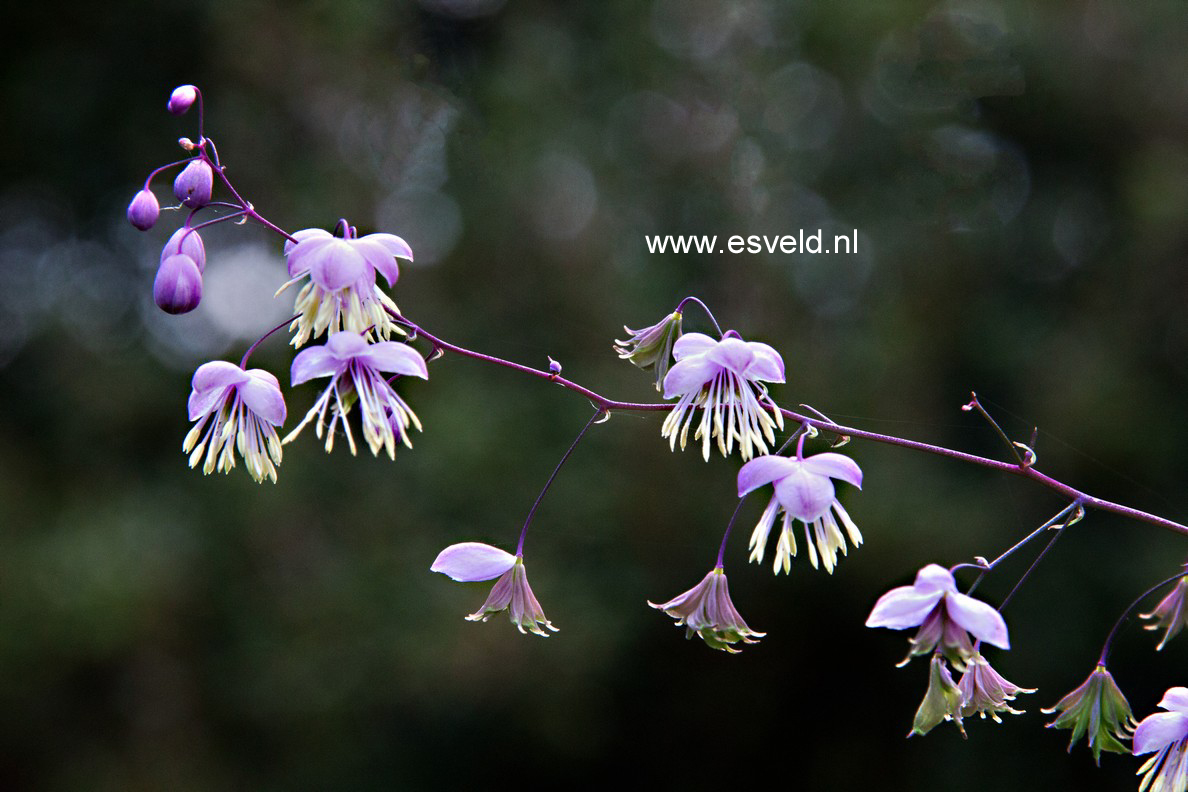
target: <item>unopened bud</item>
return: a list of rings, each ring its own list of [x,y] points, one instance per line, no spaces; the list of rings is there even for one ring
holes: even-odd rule
[[[206,259],[206,255],[203,241],[197,231],[184,225],[174,233],[163,247],[160,260],[162,265],[168,257],[180,253],[190,257],[195,263],[200,273],[204,273]]]
[[[179,116],[185,114],[196,100],[198,95],[197,87],[187,84],[175,88],[170,97],[167,104],[167,108],[170,113]]]
[[[155,223],[159,215],[159,204],[154,194],[149,189],[143,189],[134,196],[127,209],[127,218],[134,227],[142,231],[150,229]]]
[[[184,136],[178,139],[178,144],[184,151],[191,151],[196,148],[196,144],[189,138]]]
[[[175,180],[173,187],[175,196],[183,204],[194,209],[200,208],[210,202],[213,188],[213,171],[208,163],[200,159],[195,159],[186,166]]]
[[[159,267],[153,287],[154,300],[161,309],[170,314],[182,314],[193,310],[200,302],[202,294],[202,277],[194,260],[185,254],[175,254],[166,258]]]

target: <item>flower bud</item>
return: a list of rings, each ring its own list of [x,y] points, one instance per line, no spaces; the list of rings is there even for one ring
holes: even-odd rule
[[[179,116],[185,114],[196,100],[198,95],[197,87],[187,84],[175,88],[170,97],[167,104],[167,108],[170,113]]]
[[[198,232],[184,225],[174,233],[163,247],[159,263],[163,264],[168,257],[180,253],[190,257],[197,266],[199,273],[204,273],[206,258],[204,244]]]
[[[189,312],[198,306],[202,295],[202,277],[194,260],[183,253],[168,256],[159,267],[153,287],[154,300],[161,309],[170,314],[180,314]]]
[[[127,209],[127,217],[130,223],[136,228],[143,231],[150,229],[155,223],[159,215],[159,204],[154,194],[149,189],[143,189],[134,196]]]
[[[200,159],[195,159],[188,164],[174,181],[173,187],[175,196],[183,204],[194,209],[200,208],[210,202],[213,186],[213,171],[208,163]]]

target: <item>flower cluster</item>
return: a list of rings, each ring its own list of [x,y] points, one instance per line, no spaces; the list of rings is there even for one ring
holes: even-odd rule
[[[803,435],[795,459],[769,455],[750,460],[740,469],[737,479],[738,496],[742,497],[758,488],[772,483],[775,491],[753,532],[750,541],[750,560],[757,562],[763,559],[770,531],[782,511],[782,519],[773,568],[776,574],[789,571],[791,560],[798,552],[792,521],[800,521],[803,525],[811,566],[818,568],[818,555],[827,572],[832,573],[839,549],[845,555],[848,550],[842,526],[856,548],[862,544],[862,536],[857,526],[837,499],[832,479],[837,478],[861,489],[862,472],[858,465],[846,456],[835,453],[824,453],[806,458],[802,455]]]

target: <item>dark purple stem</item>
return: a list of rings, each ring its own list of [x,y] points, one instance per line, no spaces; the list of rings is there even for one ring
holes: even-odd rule
[[[698,298],[693,296],[687,296],[680,302],[675,310],[678,313],[682,313],[686,304],[693,303],[699,306],[707,316],[717,332],[720,337],[724,334],[720,326],[712,312],[706,304]]]
[[[832,421],[809,416],[779,407],[781,413],[792,421],[845,437],[855,437],[944,457],[1019,476],[1033,481],[1085,506],[1162,527],[1188,537],[1188,526],[1153,514],[1089,495],[1040,472],[1034,467],[999,461],[935,445],[840,425]],[[670,403],[639,403],[623,402],[607,398],[585,387],[547,371],[536,369],[449,343],[433,335],[402,315],[389,311],[394,319],[428,340],[439,349],[514,370],[556,383],[587,398],[590,402],[603,411],[671,411],[674,405]]]
[[[272,335],[283,329],[300,316],[300,314],[296,314],[267,332],[253,343],[244,354],[239,365],[241,369],[246,369],[247,362],[256,348]]]
[[[1075,500],[1051,518],[992,561],[984,564],[980,563],[963,563],[957,564],[950,568],[950,574],[961,569],[974,568],[982,571],[965,593],[972,594],[987,573],[994,569],[997,565],[1057,523],[1062,521],[1061,531],[1072,523],[1080,519],[1081,511],[1075,519],[1064,520],[1065,516],[1076,509],[1080,504]]]
[[[564,464],[576,448],[592,425],[601,417],[609,414],[604,410],[598,409],[589,419],[558,463],[533,504],[527,516],[518,541],[515,555],[521,557],[528,528],[541,502]]]

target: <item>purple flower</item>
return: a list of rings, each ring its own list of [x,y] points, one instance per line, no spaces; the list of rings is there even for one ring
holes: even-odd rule
[[[1013,709],[1007,702],[1012,701],[1019,693],[1034,693],[1036,689],[1023,689],[1006,680],[994,670],[981,654],[975,651],[967,662],[967,667],[958,685],[962,693],[962,717],[970,717],[975,713],[984,719],[988,714],[996,723],[1002,723],[998,713],[1021,714],[1023,711]]]
[[[457,581],[470,582],[498,579],[487,599],[478,611],[466,617],[470,621],[486,621],[496,613],[507,610],[511,621],[522,634],[526,630],[543,637],[550,636],[543,628],[555,632],[559,630],[549,622],[528,583],[522,557],[482,543],[467,542],[448,546],[437,557],[430,570],[442,573]]]
[[[381,338],[387,339],[393,332],[402,333],[388,312],[398,312],[396,305],[376,283],[376,271],[382,274],[389,285],[394,285],[400,275],[396,258],[413,259],[412,251],[404,240],[391,234],[377,233],[355,239],[352,228],[347,230],[348,238],[339,238],[321,229],[304,229],[293,234],[294,241],[286,241],[285,248],[290,279],[286,287],[308,276],[308,280],[296,297],[293,346],[299,347],[312,337],[341,330],[362,333],[374,328]]]
[[[213,172],[210,165],[202,159],[194,159],[187,165],[175,179],[173,187],[175,196],[184,205],[192,209],[200,208],[210,202],[213,189]]]
[[[1075,690],[1065,696],[1054,707],[1041,709],[1046,714],[1059,713],[1055,720],[1045,725],[1049,728],[1066,728],[1072,731],[1068,751],[1083,736],[1088,735],[1088,744],[1094,755],[1095,760],[1099,765],[1101,751],[1129,753],[1121,741],[1129,738],[1135,724],[1129,703],[1104,665],[1099,664],[1087,679]]]
[[[156,275],[153,288],[154,302],[164,311],[171,314],[182,314],[193,310],[199,305],[202,295],[202,277],[198,266],[194,259],[183,253],[166,256],[162,261]]]
[[[899,665],[906,664],[913,656],[930,653],[940,644],[941,650],[958,670],[964,670],[966,661],[975,654],[969,634],[984,642],[1006,649],[1010,649],[1007,627],[999,612],[989,605],[957,591],[954,578],[948,570],[936,564],[930,564],[919,571],[912,586],[896,587],[879,598],[866,622],[866,626],[896,629],[921,628],[911,640],[911,651]]]
[[[180,253],[189,256],[194,262],[200,274],[204,273],[206,258],[204,243],[198,232],[188,226],[183,226],[173,233],[164,246],[161,255],[161,264],[167,257]]]
[[[708,647],[732,653],[739,653],[732,645],[740,642],[755,643],[766,634],[751,630],[733,605],[729,593],[727,579],[721,566],[715,568],[695,587],[662,604],[647,602],[651,607],[661,610],[677,620],[676,626],[686,626],[686,637],[691,639],[694,633],[698,634]]]
[[[924,698],[914,718],[912,729],[907,736],[924,735],[942,722],[952,720],[964,738],[965,732],[962,721],[964,716],[962,707],[963,695],[958,685],[954,682],[950,671],[941,654],[933,654],[930,666],[929,685]]]
[[[155,223],[158,218],[160,209],[157,199],[152,191],[146,188],[136,193],[129,205],[127,211],[127,218],[132,226],[142,231],[150,229]]]
[[[256,369],[245,371],[237,365],[223,361],[203,363],[194,374],[188,405],[189,419],[196,422],[184,440],[183,451],[190,454],[189,466],[196,467],[205,454],[204,474],[217,470],[228,472],[236,466],[233,451],[237,448],[253,478],[260,483],[266,477],[275,482],[277,478],[276,467],[281,461],[282,452],[276,429],[286,419],[286,407],[277,379],[267,371]]]
[[[1165,633],[1157,647],[1157,651],[1161,650],[1167,642],[1178,634],[1188,622],[1188,613],[1185,609],[1185,598],[1188,594],[1188,574],[1179,579],[1175,586],[1151,613],[1139,614],[1142,619],[1154,619],[1153,623],[1144,625],[1144,629],[1151,630],[1165,629]]]
[[[711,438],[716,438],[719,451],[724,456],[729,456],[737,439],[743,460],[749,459],[757,453],[767,453],[768,444],[774,445],[774,428],[783,426],[783,418],[777,406],[771,402],[761,381],[781,383],[785,381],[784,364],[779,354],[767,344],[745,341],[730,332],[719,342],[701,333],[689,333],[676,340],[672,352],[676,362],[664,378],[664,398],[680,397],[662,426],[662,437],[670,438],[670,448],[674,449],[679,434],[682,450],[686,444],[689,427],[698,408],[702,409],[702,417],[693,439],[701,439],[704,460],[709,460]]]
[[[1148,753],[1158,752],[1141,766],[1137,773],[1145,774],[1138,789],[1143,792],[1150,786],[1152,792],[1182,792],[1188,788],[1188,687],[1174,687],[1167,690],[1159,706],[1168,712],[1151,714],[1137,725],[1133,738],[1133,754],[1137,756]]]
[[[637,330],[633,330],[625,326],[624,330],[631,336],[626,340],[620,341],[616,340],[614,348],[619,355],[620,359],[624,359],[643,370],[653,367],[656,378],[656,390],[661,391],[663,382],[668,371],[674,342],[681,336],[682,314],[677,310],[653,326]]]
[[[818,568],[818,553],[826,570],[831,574],[837,562],[837,552],[848,553],[847,544],[838,524],[842,525],[856,548],[863,542],[860,531],[835,496],[835,489],[831,479],[836,478],[861,488],[863,471],[849,457],[835,453],[825,453],[803,458],[798,450],[798,457],[762,456],[742,465],[737,480],[739,498],[769,483],[775,484],[775,491],[750,538],[751,561],[759,562],[763,559],[769,534],[781,510],[783,514],[773,569],[776,574],[789,571],[791,558],[798,553],[792,520],[803,522],[810,563]]]
[[[378,455],[380,448],[386,449],[390,458],[394,458],[396,439],[411,449],[407,429],[411,425],[421,430],[419,419],[393,389],[381,371],[427,379],[428,373],[424,359],[412,347],[396,342],[368,343],[362,335],[352,332],[339,332],[331,335],[325,345],[305,349],[294,358],[291,369],[292,384],[297,385],[314,378],[331,377],[329,385],[300,423],[283,441],[288,444],[316,416],[316,434],[322,438],[326,413],[333,399],[333,409],[325,446],[327,453],[332,450],[336,427],[340,421],[352,454],[356,453],[354,439],[346,416],[357,400],[360,407],[364,437],[374,455]]]
[[[170,97],[167,103],[167,109],[171,114],[179,116],[185,114],[197,98],[198,94],[198,90],[195,86],[187,84],[175,88]]]

